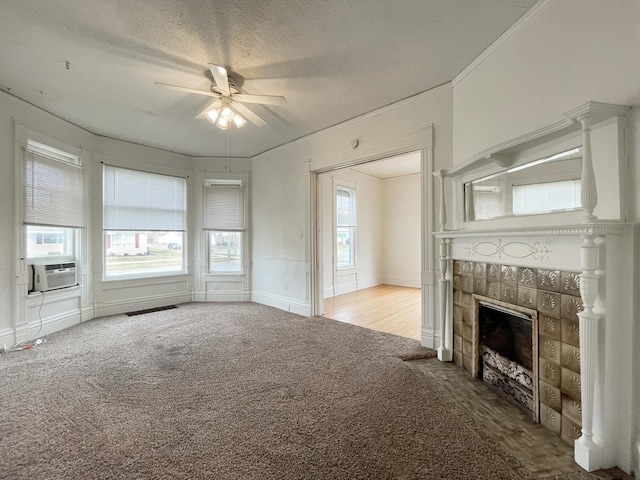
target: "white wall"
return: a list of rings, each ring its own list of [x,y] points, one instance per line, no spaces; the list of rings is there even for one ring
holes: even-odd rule
[[[380,284],[383,276],[383,230],[382,180],[350,169],[343,169],[319,175],[319,187],[321,195],[322,223],[320,229],[322,233],[324,298],[351,292]],[[356,190],[357,223],[356,232],[356,268],[339,271],[334,270],[333,255],[334,238],[333,211],[335,207],[334,193],[335,185],[354,186]]]
[[[640,103],[640,62],[637,57],[640,46],[640,3],[636,1],[603,2],[596,0],[549,0],[538,3],[529,15],[483,56],[454,80],[454,163],[458,163],[490,147],[525,134],[562,119],[564,113],[590,100],[636,106]],[[604,462],[640,471],[640,401],[638,301],[629,298],[621,311],[634,313],[606,319],[608,329],[615,327],[625,340],[620,342],[618,351],[608,350],[608,355],[615,355],[617,364],[623,364],[616,372],[620,404],[608,408],[625,409],[634,404],[633,411],[620,413],[619,434],[615,444],[607,445]],[[629,191],[634,202],[632,219],[638,224],[638,197],[640,193],[638,171],[640,160],[639,118],[637,108],[628,115],[627,138],[628,158],[635,176]],[[634,264],[636,281],[633,291],[638,291],[638,271],[640,267],[640,256],[636,255]],[[629,424],[635,424],[632,442],[631,446],[625,432],[629,432]],[[594,161],[604,165],[609,159],[596,159],[594,151]],[[614,272],[609,272],[607,278],[609,290]],[[634,397],[631,401],[625,392],[634,390]],[[633,346],[627,341],[633,336]],[[633,372],[628,365],[633,362]]]
[[[432,122],[435,131],[434,152],[434,168],[445,168],[451,165],[452,102],[450,85],[447,84],[406,100],[296,141],[254,157],[252,163],[253,187],[253,261],[252,268],[253,300],[308,314],[310,313],[310,247],[308,227],[310,223],[310,171],[317,171],[356,162],[362,159],[378,159],[420,148],[422,128]],[[359,141],[358,149],[353,150],[349,142],[356,137]],[[431,197],[437,188],[428,192]],[[433,325],[422,325],[433,329]]]
[[[383,190],[383,260],[383,283],[411,287],[420,287],[421,267],[421,231],[420,227],[421,185],[421,178],[420,174],[403,176],[382,180]]]

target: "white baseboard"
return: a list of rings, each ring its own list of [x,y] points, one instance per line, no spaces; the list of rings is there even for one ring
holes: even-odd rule
[[[0,349],[4,346],[8,348],[16,344],[16,336],[15,332],[13,328],[8,328],[0,330]]]
[[[80,310],[76,309],[42,319],[42,325],[39,319],[34,320],[15,329],[3,329],[0,333],[0,347],[5,345],[9,348],[18,343],[33,340],[39,337],[45,336],[81,323],[83,318]]]
[[[422,284],[420,278],[414,279],[399,277],[384,277],[382,283],[390,285],[406,287],[415,288],[421,288]]]
[[[141,297],[119,301],[106,302],[95,305],[95,316],[99,317],[124,313],[128,312],[161,307],[176,304],[187,303],[192,301],[193,295],[191,292],[180,292],[180,293],[149,296]]]
[[[194,295],[194,300],[198,302],[247,302],[251,301],[251,292],[247,291],[231,290],[216,290],[214,291],[211,290],[207,291],[197,291]]]
[[[434,331],[434,329],[426,327],[422,327],[421,332],[421,342],[422,346],[433,349],[437,349],[439,347],[441,338],[439,332]]]
[[[251,293],[251,301],[262,304],[274,307],[286,311],[309,317],[311,314],[311,305],[300,301],[263,292],[254,292]]]
[[[345,294],[376,286],[385,283],[378,278],[371,279],[363,280],[356,282],[351,282],[340,284],[335,286],[335,290],[332,286],[323,289],[323,298],[331,298],[331,297]]]

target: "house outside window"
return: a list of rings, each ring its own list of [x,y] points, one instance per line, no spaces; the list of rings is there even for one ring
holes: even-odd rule
[[[139,171],[105,165],[103,174],[104,279],[109,279],[177,274],[185,273],[185,264],[184,253],[186,222],[186,182],[184,178]]]
[[[356,190],[352,188],[339,185],[336,188],[336,263],[338,269],[354,268],[356,265],[356,225],[357,221],[356,208]]]

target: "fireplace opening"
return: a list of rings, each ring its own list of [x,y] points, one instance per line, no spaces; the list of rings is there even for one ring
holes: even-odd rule
[[[537,422],[537,387],[534,373],[537,368],[534,364],[534,349],[532,321],[532,317],[525,313],[487,302],[479,301],[478,306],[479,341],[481,360],[479,367],[479,375],[483,380],[520,407],[531,413]]]

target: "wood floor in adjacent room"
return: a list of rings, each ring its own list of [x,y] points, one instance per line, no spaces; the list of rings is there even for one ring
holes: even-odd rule
[[[325,317],[371,329],[419,340],[421,335],[421,292],[419,288],[412,288],[384,284],[329,298],[324,299]]]

